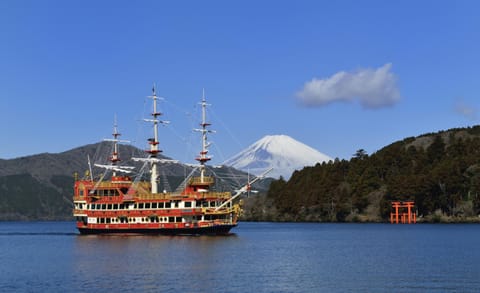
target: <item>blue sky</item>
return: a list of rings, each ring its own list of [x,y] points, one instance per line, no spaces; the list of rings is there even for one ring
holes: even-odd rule
[[[208,102],[212,104],[208,113],[216,133],[212,135],[214,162],[221,162],[267,134],[286,134],[332,157],[349,159],[356,150],[363,148],[370,154],[397,140],[430,132],[478,124],[480,49],[480,1],[333,1],[18,1],[0,1],[0,158],[12,158],[45,152],[56,153],[110,137],[115,114],[124,139],[130,139],[134,145],[145,149],[149,128],[141,119],[149,113],[149,102],[145,97],[151,93],[152,84],[156,83],[158,93],[166,99],[160,107],[171,124],[160,129],[161,148],[167,156],[191,162],[198,149],[198,133],[192,133],[191,128],[197,127],[200,118],[198,104],[204,87]]]

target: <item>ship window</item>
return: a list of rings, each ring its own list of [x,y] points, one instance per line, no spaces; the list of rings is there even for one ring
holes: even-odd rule
[[[106,222],[107,224],[111,222],[111,218],[106,218]]]
[[[112,204],[108,204],[107,207],[108,210],[111,210],[112,208]]]
[[[91,204],[91,209],[94,210],[95,210],[96,205],[95,204]]]
[[[102,204],[102,210],[105,210],[106,208],[106,204]]]
[[[175,219],[174,217],[168,217],[168,222],[173,223]]]
[[[171,207],[171,203],[169,202],[165,202],[165,208],[170,208]]]
[[[187,207],[191,207],[192,206],[192,202],[184,202],[184,205],[187,209]]]
[[[123,204],[119,204],[119,209],[125,209],[125,205],[122,203]]]
[[[127,194],[128,190],[128,188],[124,187],[119,190],[124,194]]]
[[[139,203],[138,206],[139,209],[143,209],[144,208],[144,204],[143,203]]]
[[[152,209],[157,209],[157,203],[152,203]]]
[[[202,203],[202,207],[208,207],[208,202],[207,201],[203,201]]]
[[[118,209],[118,204],[113,204],[113,209],[116,210]]]
[[[182,221],[182,217],[176,217],[176,222],[181,223]]]
[[[80,190],[79,191],[79,195],[82,196],[84,195],[84,190],[82,189]]]
[[[164,208],[164,204],[165,203],[161,202],[158,204],[158,208]]]
[[[145,203],[145,207],[146,209],[150,209],[150,203]]]
[[[216,205],[216,203],[217,202],[214,201],[210,202],[210,206],[213,207],[217,206]]]

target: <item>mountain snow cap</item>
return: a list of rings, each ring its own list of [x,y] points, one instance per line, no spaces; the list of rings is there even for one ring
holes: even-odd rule
[[[273,170],[266,176],[277,178],[281,176],[288,179],[295,170],[300,170],[307,166],[312,166],[318,163],[333,160],[330,157],[286,135],[267,135],[251,145],[230,159],[224,162],[224,164],[255,175],[259,175],[272,166]]]

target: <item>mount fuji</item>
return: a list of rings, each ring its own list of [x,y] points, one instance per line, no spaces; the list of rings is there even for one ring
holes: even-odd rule
[[[267,176],[277,178],[281,176],[286,179],[290,178],[291,174],[296,170],[300,170],[306,166],[312,166],[318,163],[332,160],[332,158],[286,135],[267,135],[251,145],[236,155],[224,162],[223,164],[258,176],[269,168],[274,168]]]

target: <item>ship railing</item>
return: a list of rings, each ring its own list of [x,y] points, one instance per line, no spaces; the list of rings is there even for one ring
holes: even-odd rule
[[[207,225],[209,226],[222,225],[226,225],[224,224],[228,225],[233,224],[233,221],[232,221],[228,219],[218,219],[210,221]]]
[[[76,216],[85,216],[87,215],[85,210],[75,209],[73,210],[73,214],[74,218]]]
[[[198,194],[192,195],[192,196],[198,199],[213,198],[230,198],[231,194],[230,192],[203,192]]]
[[[133,195],[133,198],[137,199],[146,200],[155,200],[164,199],[168,199],[172,198],[173,193],[159,193],[155,194],[149,193],[138,193]]]
[[[122,185],[130,185],[133,183],[130,181],[119,181],[115,182],[109,181],[100,181],[102,182],[97,182],[95,185],[96,188],[117,188]]]
[[[235,212],[235,208],[233,207],[231,208],[224,208],[217,210],[214,209],[216,208],[202,208],[202,213],[207,214],[225,214],[233,212]]]
[[[189,185],[193,185],[208,184],[213,184],[215,179],[213,178],[215,177],[208,176],[204,176],[202,181],[202,177],[194,176],[196,177],[191,177],[189,181]]]

